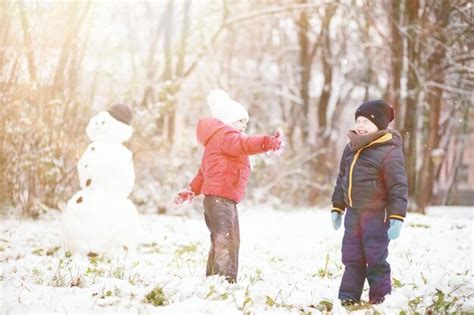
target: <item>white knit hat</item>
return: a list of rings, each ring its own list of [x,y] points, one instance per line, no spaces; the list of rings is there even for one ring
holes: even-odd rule
[[[247,110],[240,104],[234,100],[224,91],[219,89],[216,89],[211,91],[207,97],[207,102],[210,108],[211,114],[212,117],[221,120],[224,124],[230,125],[235,122],[242,119],[249,120],[249,116]]]

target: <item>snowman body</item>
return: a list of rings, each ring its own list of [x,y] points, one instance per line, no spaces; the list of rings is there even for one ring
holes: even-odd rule
[[[128,198],[132,190],[135,178],[132,158],[132,154],[122,143],[130,138],[133,131],[131,127],[115,119],[108,112],[104,111],[90,119],[86,132],[91,142],[81,157],[77,165],[81,190],[76,193],[68,202],[63,215],[63,236],[66,249],[70,251],[85,254],[92,252],[99,254],[110,254],[124,249],[134,253],[138,241],[139,229],[138,213],[136,207]]]
[[[118,196],[127,196],[131,193],[135,179],[132,157],[132,154],[126,147],[121,144],[98,142],[92,142],[87,148],[77,164],[80,184],[81,189],[96,189],[106,191],[110,194],[115,194]]]

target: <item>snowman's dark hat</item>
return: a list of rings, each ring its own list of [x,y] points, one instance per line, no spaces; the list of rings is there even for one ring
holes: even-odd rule
[[[119,121],[124,123],[128,125],[130,125],[131,122],[133,118],[133,114],[129,107],[123,104],[116,104],[107,110],[111,116],[118,120]]]

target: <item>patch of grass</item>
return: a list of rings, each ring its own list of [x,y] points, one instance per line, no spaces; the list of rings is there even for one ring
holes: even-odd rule
[[[332,312],[333,306],[333,305],[332,301],[326,300],[321,300],[318,305],[314,305],[312,304],[308,306],[309,308],[318,310],[319,311],[323,314],[327,314]],[[306,312],[304,308],[299,310],[305,314],[311,314],[315,313],[311,311]]]
[[[220,301],[221,300],[226,300],[229,296],[227,292],[224,293],[219,296]]]
[[[110,259],[106,258],[106,257],[91,253],[88,254],[89,260],[89,261],[92,265],[96,266],[101,262],[109,263],[111,262]]]
[[[424,273],[420,272],[422,279],[423,283],[426,285],[428,281],[427,282],[427,278],[422,274]]]
[[[143,281],[140,279],[140,275],[138,273],[134,273],[136,274],[130,275],[128,276],[127,280],[131,285],[136,286],[139,281]]]
[[[32,269],[33,283],[40,285],[44,284],[43,283],[43,280],[41,271],[36,268],[34,268]]]
[[[251,275],[250,274],[249,280],[251,285],[254,285],[255,283],[263,280],[262,272],[261,270],[257,268],[255,271],[255,276]]]
[[[49,283],[50,286],[57,287],[82,287],[84,283],[83,276],[77,266],[71,266],[71,260],[66,260],[60,259],[55,272]]]
[[[410,223],[409,226],[415,228],[423,228],[428,229],[432,227],[430,226],[425,224],[415,223]]]
[[[399,288],[403,287],[402,283],[400,282],[401,281],[395,278],[393,278],[392,281],[392,286],[395,288]]]
[[[102,277],[105,275],[105,270],[99,268],[93,267],[88,267],[85,273],[88,275],[94,275]]]
[[[275,263],[282,262],[283,260],[282,258],[274,256],[273,255],[270,259],[270,261]]]
[[[189,245],[183,245],[179,247],[176,251],[176,255],[180,256],[186,253],[193,253],[197,251],[197,245],[195,244],[191,244]]]
[[[326,300],[322,300],[318,305],[317,309],[318,308],[321,312],[331,312],[333,308],[333,303],[330,301]]]
[[[347,310],[350,312],[361,310],[369,309],[372,308],[372,304],[369,303],[365,301],[361,301],[361,302],[356,304],[352,306],[346,307],[346,311]]]
[[[276,304],[274,300],[269,296],[266,296],[266,300],[265,304],[270,307],[274,306]]]
[[[157,286],[150,292],[146,295],[144,301],[155,306],[162,306],[166,304],[167,303],[167,299],[162,288],[159,286]]]
[[[328,277],[332,277],[333,275],[328,269],[328,265],[330,260],[329,255],[330,254],[327,254],[325,259],[325,263],[323,268],[318,269],[318,273],[317,273],[320,278]]]
[[[446,294],[440,290],[436,289],[436,292],[433,297],[433,304],[429,306],[428,310],[432,311],[431,312],[431,313],[440,314],[450,313],[456,310],[451,309],[454,307],[458,299],[457,297],[452,297],[448,294]]]
[[[38,256],[42,256],[44,251],[44,249],[40,248],[36,249],[31,253]]]
[[[417,309],[419,304],[421,303],[423,298],[420,296],[409,300],[408,303],[409,308],[410,306],[411,311],[416,313],[416,309]]]
[[[58,246],[50,248],[46,251],[46,255],[48,256],[52,256],[61,248]]]
[[[213,295],[215,293],[216,293],[215,287],[214,285],[210,285],[209,290],[205,297],[205,299],[207,299]]]
[[[142,253],[146,254],[153,253],[160,253],[160,247],[159,249],[158,243],[154,242],[150,243],[148,243],[140,244],[139,247],[142,251]]]
[[[125,275],[125,267],[123,266],[119,266],[115,268],[114,268],[110,274],[111,277],[116,278],[122,280],[124,280],[126,276]]]
[[[244,299],[241,306],[236,303],[238,307],[239,310],[242,311],[243,314],[251,314],[251,313],[248,309],[248,308],[253,302],[252,298],[250,297],[249,286],[247,286],[244,295]]]

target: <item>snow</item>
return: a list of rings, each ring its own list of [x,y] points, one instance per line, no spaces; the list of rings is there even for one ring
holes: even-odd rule
[[[216,276],[208,278],[204,276],[208,248],[210,244],[208,231],[201,213],[195,212],[188,216],[140,215],[143,235],[135,256],[98,257],[93,259],[75,254],[68,258],[61,246],[61,215],[53,212],[37,221],[3,218],[0,222],[1,302],[0,313],[78,312],[85,313],[103,313],[224,314],[240,314],[244,312],[259,314],[298,314],[304,312],[319,314],[322,300],[332,302],[335,314],[348,313],[338,302],[337,293],[343,269],[340,259],[340,249],[343,230],[334,231],[331,226],[329,209],[311,209],[277,210],[262,206],[253,208],[240,205],[241,246],[238,284],[229,284]],[[429,307],[435,311],[447,306],[449,311],[474,312],[472,272],[472,256],[474,207],[437,207],[430,208],[427,215],[409,214],[398,239],[391,242],[389,258],[392,267],[393,291],[383,304],[371,308],[383,314],[393,314],[403,310],[408,313],[423,312]],[[144,302],[145,296],[157,286],[162,287],[166,301],[164,306],[156,306]],[[368,310],[357,310],[354,314],[363,314]],[[362,299],[367,300],[367,285]]]

